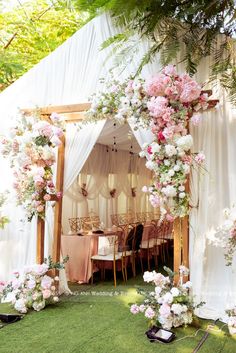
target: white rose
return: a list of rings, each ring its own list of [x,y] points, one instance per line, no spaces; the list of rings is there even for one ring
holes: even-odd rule
[[[173,169],[174,169],[175,172],[178,172],[180,170],[180,166],[179,165],[175,165]]]
[[[179,186],[178,190],[182,192],[185,191],[185,187],[182,185],[180,186]]]
[[[32,308],[36,311],[39,311],[43,309],[45,306],[45,300],[43,300],[39,302],[34,302],[32,306],[34,307]]]
[[[165,303],[169,303],[170,305],[173,301],[173,295],[169,292],[167,292],[163,297],[163,302]]]
[[[152,149],[153,154],[154,153],[158,153],[159,152],[161,147],[160,146],[160,145],[155,142],[154,142],[150,145]]]
[[[175,187],[171,185],[167,185],[166,188],[164,188],[162,189],[164,193],[167,197],[175,197],[177,194]]]
[[[171,309],[172,312],[176,315],[180,315],[182,311],[182,305],[178,304],[172,304]]]
[[[174,287],[173,287],[170,292],[171,292],[172,296],[174,297],[179,295],[180,293],[178,288]]]
[[[169,169],[168,176],[172,177],[173,175],[174,177],[175,172],[172,168],[170,171]]]
[[[142,158],[146,156],[145,152],[144,151],[140,151],[142,152],[139,152],[139,156]]]
[[[165,158],[164,163],[167,167],[168,166],[170,165],[170,161],[166,159]]]
[[[175,146],[171,145],[166,145],[165,148],[165,152],[167,155],[167,156],[171,157],[177,154],[177,152]]]
[[[130,103],[130,100],[126,97],[121,97],[120,102],[121,100],[121,104],[123,107],[127,107]]]
[[[191,135],[185,135],[187,136],[183,136],[179,138],[176,142],[177,146],[181,148],[182,150],[187,151],[190,149],[193,144],[193,139]]]
[[[183,199],[186,195],[185,192],[180,192],[179,194],[179,198]]]
[[[184,172],[185,174],[189,174],[190,172],[190,166],[188,164],[184,164],[183,167]]]
[[[145,162],[147,163],[145,164],[148,169],[153,170],[155,167],[155,163],[154,162],[149,160],[150,161]]]
[[[27,311],[27,309],[25,305],[25,301],[23,299],[19,299],[17,300],[16,301],[14,307],[18,312],[22,313],[26,313]]]

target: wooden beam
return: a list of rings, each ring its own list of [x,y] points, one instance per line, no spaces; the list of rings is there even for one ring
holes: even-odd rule
[[[71,113],[87,111],[91,107],[91,103],[80,103],[80,104],[60,105],[56,106],[40,107],[39,107],[35,109],[31,108],[32,109],[24,109],[20,110],[25,114],[28,115],[35,111],[42,115],[49,115],[54,112],[58,113],[59,114],[67,113]]]
[[[53,261],[55,262],[59,262],[60,260],[61,243],[62,221],[62,197],[56,202],[55,206],[54,221],[54,227],[53,248]],[[63,143],[59,146],[58,151],[57,167],[56,184],[56,188],[57,190],[62,192],[63,194],[64,172],[64,166],[65,144],[65,138],[64,135],[61,139]]]
[[[38,217],[37,220],[37,243],[36,256],[36,260],[37,264],[42,264],[44,261],[44,246],[45,228],[45,222],[42,218]]]
[[[179,280],[179,267],[182,263],[182,239],[181,224],[181,220],[180,218],[176,218],[174,222],[174,271],[176,274],[175,279],[175,283],[177,284]]]

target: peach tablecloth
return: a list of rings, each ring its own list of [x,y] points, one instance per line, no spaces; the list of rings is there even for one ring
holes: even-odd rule
[[[73,235],[62,235],[62,252],[63,256],[69,255],[69,259],[66,265],[66,272],[68,281],[75,282],[84,283],[88,283],[90,278],[92,274],[91,261],[91,256],[97,254],[98,244],[98,237],[97,233],[92,235],[81,236]]]
[[[75,282],[84,283],[88,283],[92,275],[91,256],[97,254],[98,248],[98,244],[99,234],[94,234],[92,235],[79,236],[75,235],[62,235],[62,252],[63,256],[69,255],[69,259],[66,265],[66,272],[68,281]],[[143,234],[142,241],[147,241],[149,232],[153,229],[153,225],[149,224],[144,226],[144,230]],[[114,231],[112,232],[105,232],[104,236],[105,235],[114,234]]]

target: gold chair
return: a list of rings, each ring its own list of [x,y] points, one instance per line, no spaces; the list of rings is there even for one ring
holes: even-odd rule
[[[121,273],[122,271],[123,280],[125,283],[127,274],[125,270],[126,262],[126,256],[128,256],[125,251],[118,251],[119,241],[119,234],[115,234],[117,235],[109,236],[110,242],[111,240],[110,246],[111,244],[112,251],[110,254],[104,255],[99,255],[99,254],[91,256],[92,268],[92,275],[91,282],[93,285],[93,270],[94,262],[96,262],[99,264],[97,265],[102,264],[102,267],[101,272],[105,279],[105,273],[106,267],[105,269],[104,263],[108,262],[112,263],[113,270],[114,286],[116,287],[117,282],[116,273],[119,269],[117,266],[119,265],[120,267]]]
[[[78,233],[81,228],[81,225],[80,218],[76,217],[78,218],[70,218],[68,219],[71,232],[74,233]]]

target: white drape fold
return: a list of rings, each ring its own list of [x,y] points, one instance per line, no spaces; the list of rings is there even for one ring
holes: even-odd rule
[[[67,124],[66,133],[66,141],[65,160],[64,183],[64,191],[66,191],[72,184],[79,173],[92,150],[104,126],[106,120],[103,120],[96,123],[90,123],[83,126],[80,130],[72,124]]]

